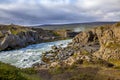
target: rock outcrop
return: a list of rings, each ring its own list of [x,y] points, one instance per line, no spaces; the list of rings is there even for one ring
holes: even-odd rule
[[[92,42],[92,43],[96,43],[100,45],[100,46],[99,50],[94,51],[96,52],[91,53],[98,58],[100,58],[107,61],[111,62],[115,64],[115,62],[120,63],[119,60],[120,62],[120,23],[117,23],[113,25],[109,25],[98,27],[95,28],[85,32],[82,32],[73,39],[73,43],[80,43],[82,45],[86,45]]]
[[[92,54],[98,57],[111,62],[117,65],[119,65],[120,61],[120,23],[116,23],[118,24],[115,24],[111,26],[101,27],[101,29],[97,29],[97,32],[96,32],[98,36],[99,42],[101,47],[100,47],[99,51],[95,52],[96,53]]]
[[[79,35],[79,32],[75,32],[71,30],[66,30],[63,29],[59,30],[55,30],[54,32],[55,34],[60,36],[64,38],[68,38],[66,37],[72,38],[76,36],[78,33]]]
[[[0,50],[6,50],[20,48],[24,47],[30,44],[42,42],[43,40],[47,40],[54,39],[53,37],[56,37],[53,35],[48,34],[50,33],[45,33],[47,32],[39,28],[36,30],[39,30],[39,32],[38,32],[32,28],[28,28],[14,25],[8,25],[10,26],[4,25],[2,26],[0,26]]]
[[[31,44],[43,42],[50,41],[59,40],[65,38],[69,38],[64,36],[58,35],[57,34],[56,36],[55,31],[51,30],[44,30],[40,28],[23,27],[22,26],[14,25],[0,25],[0,50],[8,50],[13,49],[22,48],[26,46]]]
[[[45,63],[49,65],[48,67],[52,67],[57,66],[61,64],[64,64],[71,65],[79,61],[79,63],[83,63],[82,64],[85,62],[92,64],[96,64],[98,63],[103,65],[112,66],[112,65],[119,66],[120,60],[120,23],[117,23],[113,25],[107,25],[99,27],[94,28],[87,31],[81,32],[76,36],[73,39],[72,43],[71,43],[65,48],[57,48],[49,52],[44,53],[42,57],[42,59]]]
[[[98,58],[100,58],[107,61],[114,63],[115,65],[119,65],[120,61],[120,23],[117,23],[113,25],[109,25],[98,27],[97,27],[86,32],[83,32],[76,36],[73,40],[74,43],[78,43],[83,44],[85,45],[90,43],[90,42],[94,43],[97,42],[100,46],[99,50],[94,52],[95,53],[91,53]]]

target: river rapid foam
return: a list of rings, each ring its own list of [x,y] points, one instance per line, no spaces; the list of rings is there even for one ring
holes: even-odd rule
[[[27,68],[32,66],[33,64],[41,61],[41,54],[44,52],[52,50],[51,47],[55,45],[56,46],[62,45],[60,46],[62,47],[66,47],[68,43],[72,41],[71,39],[67,40],[63,40],[51,42],[42,43],[38,44],[31,45],[26,47],[27,48],[23,48],[18,50],[4,51],[0,52],[0,60],[1,62],[8,63],[17,67],[22,68]]]

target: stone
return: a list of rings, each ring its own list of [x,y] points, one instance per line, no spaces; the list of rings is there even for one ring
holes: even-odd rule
[[[57,47],[57,45],[56,47],[55,45],[51,47],[53,50],[59,49]]]

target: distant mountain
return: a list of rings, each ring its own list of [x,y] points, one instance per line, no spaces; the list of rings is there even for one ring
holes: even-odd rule
[[[88,28],[92,27],[105,25],[109,24],[113,24],[117,22],[88,22],[86,23],[77,23],[63,24],[49,24],[45,25],[31,26],[32,27],[38,27],[49,30],[60,29],[68,29],[72,30],[76,28],[78,28],[85,27],[83,28],[90,27]]]

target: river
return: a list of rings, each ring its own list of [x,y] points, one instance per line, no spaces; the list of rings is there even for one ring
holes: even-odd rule
[[[50,42],[43,43],[30,45],[24,48],[18,50],[4,51],[0,52],[0,61],[6,63],[8,63],[17,67],[22,68],[27,68],[32,66],[33,64],[41,61],[41,54],[44,52],[51,50],[51,46],[57,45],[56,46],[62,45],[60,46],[62,47],[66,47],[68,43],[72,41],[71,39],[67,40],[62,40],[58,41]]]

